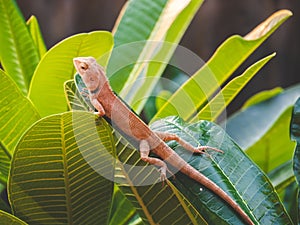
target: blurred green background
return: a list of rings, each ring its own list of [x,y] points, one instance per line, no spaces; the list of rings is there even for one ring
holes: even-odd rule
[[[269,62],[247,86],[229,107],[227,113],[231,113],[240,108],[244,101],[254,94],[262,90],[270,89],[279,86],[284,88],[300,82],[300,75],[299,77],[300,65],[299,53],[300,47],[300,1],[294,0],[253,0],[249,1],[229,0],[224,1],[218,0],[207,0],[203,4],[183,38],[180,44],[194,52],[204,60],[207,61],[214,51],[225,39],[233,34],[239,34],[243,36],[275,11],[285,8],[291,10],[294,15],[253,54],[239,69],[235,74],[237,75],[254,62],[258,60],[261,56],[265,56],[275,50],[277,52],[277,56]],[[28,1],[17,0],[17,1],[26,20],[33,14],[36,15],[40,23],[41,29],[46,42],[47,47],[49,48],[64,38],[76,33],[83,32],[88,32],[94,30],[107,30],[111,31],[119,13],[126,0],[120,0],[41,0],[26,0]]]

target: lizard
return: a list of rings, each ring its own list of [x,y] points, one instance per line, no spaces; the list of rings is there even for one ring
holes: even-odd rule
[[[139,143],[139,150],[141,159],[148,163],[158,166],[161,176],[161,180],[163,181],[167,179],[167,172],[169,172],[166,162],[168,163],[195,181],[209,189],[230,205],[235,211],[247,224],[252,225],[254,224],[250,218],[234,200],[223,190],[215,183],[194,168],[185,161],[174,151],[166,144],[166,141],[174,140],[187,150],[196,153],[204,153],[205,150],[210,149],[220,152],[223,152],[221,150],[208,146],[203,146],[195,147],[175,134],[152,131],[149,126],[132,111],[113,91],[104,70],[93,57],[78,57],[73,59],[74,66],[88,89],[90,101],[97,111],[98,115],[109,119],[111,124],[119,128],[124,133]],[[162,159],[151,157],[149,157],[150,151],[160,157]]]

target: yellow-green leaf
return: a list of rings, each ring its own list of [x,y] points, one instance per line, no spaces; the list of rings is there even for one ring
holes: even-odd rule
[[[252,96],[251,97],[251,98],[246,101],[242,107],[242,109],[245,109],[251,106],[259,103],[276,96],[284,91],[283,88],[279,87],[276,87],[276,88],[269,90],[262,91]]]
[[[237,95],[242,89],[257,73],[269,60],[275,56],[275,53],[257,62],[251,66],[241,75],[231,80],[213,99],[208,102],[192,120],[194,122],[202,119],[204,120],[215,121],[218,117],[223,111]]]
[[[47,50],[42,36],[38,21],[36,17],[35,16],[31,16],[27,22],[27,25],[36,47],[39,54],[39,58],[43,58],[42,57],[46,52]]]
[[[23,133],[35,122],[40,118],[40,117],[30,100],[26,97],[22,93],[15,83],[4,71],[0,70],[0,90],[1,88],[0,97],[0,141],[11,155],[14,149]]]
[[[101,31],[94,32],[75,35],[64,40],[49,50],[45,55],[39,64],[34,74],[30,88],[29,97],[35,105],[41,116],[45,116],[66,111],[67,109],[67,104],[65,98],[63,87],[65,81],[73,78],[75,71],[73,64],[73,58],[80,56],[92,56],[98,59],[101,58],[102,65],[105,66],[108,56],[113,44],[112,36],[109,32]]]
[[[23,221],[19,219],[13,215],[10,214],[0,210],[0,217],[1,225],[26,225],[28,224]]]
[[[11,163],[10,179],[8,187],[9,199],[15,215],[30,224],[106,224],[108,221],[111,201],[113,190],[113,180],[114,172],[115,150],[111,133],[111,130],[104,120],[95,117],[92,113],[82,112],[67,113],[54,115],[44,118],[36,123],[24,134],[17,147]]]
[[[259,46],[287,19],[293,14],[287,10],[280,10],[272,15],[251,32],[243,38],[242,36],[235,35],[226,40],[217,50],[208,62],[187,81],[183,85],[157,113],[153,120],[171,115],[178,115],[186,120],[190,118],[218,89],[253,51]]]
[[[29,88],[31,79],[35,69],[38,63],[39,59],[38,53],[31,36],[28,30],[23,17],[15,1],[16,0],[0,0],[0,59],[2,65],[4,69],[12,78],[24,95],[28,93]]]
[[[150,2],[145,0],[133,0],[126,5],[116,25],[114,37],[116,41],[116,45],[109,63],[108,72],[111,84],[114,90],[138,113],[143,109],[144,105],[158,81],[176,48],[180,40],[195,14],[204,0],[154,0]]]
[[[290,139],[289,134],[289,129],[291,117],[291,113],[293,105],[300,95],[300,84],[287,89],[281,93],[266,100],[250,106],[245,109],[241,110],[230,117],[226,122],[226,130],[228,133],[252,159],[260,168],[266,172],[269,172],[291,159],[295,145]]]

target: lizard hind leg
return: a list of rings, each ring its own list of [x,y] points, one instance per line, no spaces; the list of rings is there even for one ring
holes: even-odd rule
[[[155,132],[157,136],[158,136],[164,141],[169,141],[173,140],[180,144],[183,147],[187,150],[194,153],[205,153],[209,155],[209,154],[204,151],[208,149],[209,149],[213,150],[217,152],[223,153],[223,151],[219,149],[213,147],[207,146],[203,146],[195,147],[190,144],[178,136],[178,135],[170,133],[164,132]]]
[[[166,164],[163,160],[157,158],[151,157],[149,157],[150,150],[150,146],[146,140],[141,140],[140,145],[139,143],[140,151],[140,155],[142,160],[150,164],[155,165],[159,167],[159,171],[161,175],[160,179],[162,180],[160,181],[165,181],[167,178],[167,172],[171,173],[172,174],[169,170]]]

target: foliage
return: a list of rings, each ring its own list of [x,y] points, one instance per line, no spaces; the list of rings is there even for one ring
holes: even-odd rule
[[[291,142],[289,135],[289,123],[290,121],[292,108],[294,103],[300,94],[300,86],[296,85],[281,92],[272,97],[265,99],[261,97],[262,101],[257,101],[254,105],[246,103],[246,105],[242,110],[231,117],[226,124],[226,130],[263,170],[267,173],[291,159],[295,147],[293,142]],[[264,92],[265,97],[269,95],[269,92]],[[250,98],[249,102],[254,102]],[[260,151],[260,155],[256,153]],[[258,99],[255,96],[253,98]],[[259,114],[259,117],[255,116]]]
[[[285,90],[281,90],[277,89],[263,92],[253,97],[246,102],[242,110],[234,114],[226,123],[226,130],[231,137],[236,141],[251,158],[269,177],[275,188],[280,195],[285,206],[290,210],[290,214],[295,224],[298,220],[294,210],[294,203],[298,197],[297,191],[293,191],[295,188],[295,176],[292,167],[292,160],[295,148],[295,143],[290,139],[289,135],[291,116],[294,103],[300,95],[300,86],[296,85]]]
[[[149,94],[161,92],[159,81],[181,38],[196,12],[202,4],[202,0],[152,0],[131,0],[124,7],[112,32],[98,31],[70,36],[47,51],[36,18],[32,16],[26,23],[15,2],[0,0],[0,58],[3,69],[0,73],[1,98],[0,103],[0,221],[5,224],[43,224],[48,223],[75,224],[205,224],[218,223],[242,224],[240,218],[222,201],[215,195],[179,172],[174,179],[170,178],[162,187],[159,172],[156,167],[148,165],[140,159],[134,144],[121,135],[102,119],[87,111],[91,110],[79,80],[73,80],[74,70],[72,59],[78,56],[94,56],[106,70],[112,86],[129,105],[139,114],[148,108]],[[291,153],[284,158],[274,152],[267,158],[268,166],[256,159],[257,150],[249,148],[246,153],[217,125],[209,121],[216,121],[225,108],[251,79],[275,54],[267,56],[253,64],[241,75],[233,79],[224,86],[225,82],[249,55],[258,47],[292,14],[288,10],[282,10],[273,15],[244,37],[232,36],[223,43],[208,62],[191,76],[170,98],[162,99],[162,95],[157,94],[159,108],[150,115],[152,129],[177,133],[192,144],[217,146],[225,151],[223,155],[211,153],[211,158],[206,155],[190,155],[173,142],[167,143],[190,164],[215,182],[234,199],[257,224],[291,224],[291,220],[269,179],[261,170],[268,172],[277,191],[283,194],[295,179],[290,167]],[[267,129],[251,135],[244,146],[258,146],[264,149],[270,139],[279,135],[278,129],[285,129],[293,102],[275,99],[300,95],[297,88],[282,92],[274,97],[274,93],[254,99],[240,115],[247,124],[254,124],[253,119],[248,122],[243,113],[253,108],[260,115],[268,115],[261,111],[260,105],[272,115],[267,118]],[[229,134],[240,130],[234,116],[227,124]],[[288,178],[271,173],[281,167]],[[271,110],[271,104],[281,107],[281,111]],[[252,162],[247,154],[259,164],[260,168]],[[138,166],[139,172],[127,165]],[[289,152],[293,151],[293,145],[289,143]],[[182,119],[178,117],[164,117],[178,114]],[[233,137],[238,143],[241,138]],[[292,208],[285,202],[287,209]],[[258,130],[262,130],[257,123]],[[140,185],[145,182],[149,185]]]
[[[299,121],[300,116],[299,111],[300,113],[300,107],[299,109],[300,103],[300,99],[299,97],[294,106],[292,118],[291,123],[291,139],[297,143],[295,151],[293,158],[293,169],[296,180],[297,185],[296,191],[293,196],[296,200],[296,206],[298,210],[297,211],[295,216],[294,214],[295,220],[296,221],[300,220],[299,219],[299,208],[300,210],[299,191],[300,171],[300,158],[299,145],[300,141],[299,137],[299,133],[300,119]]]

